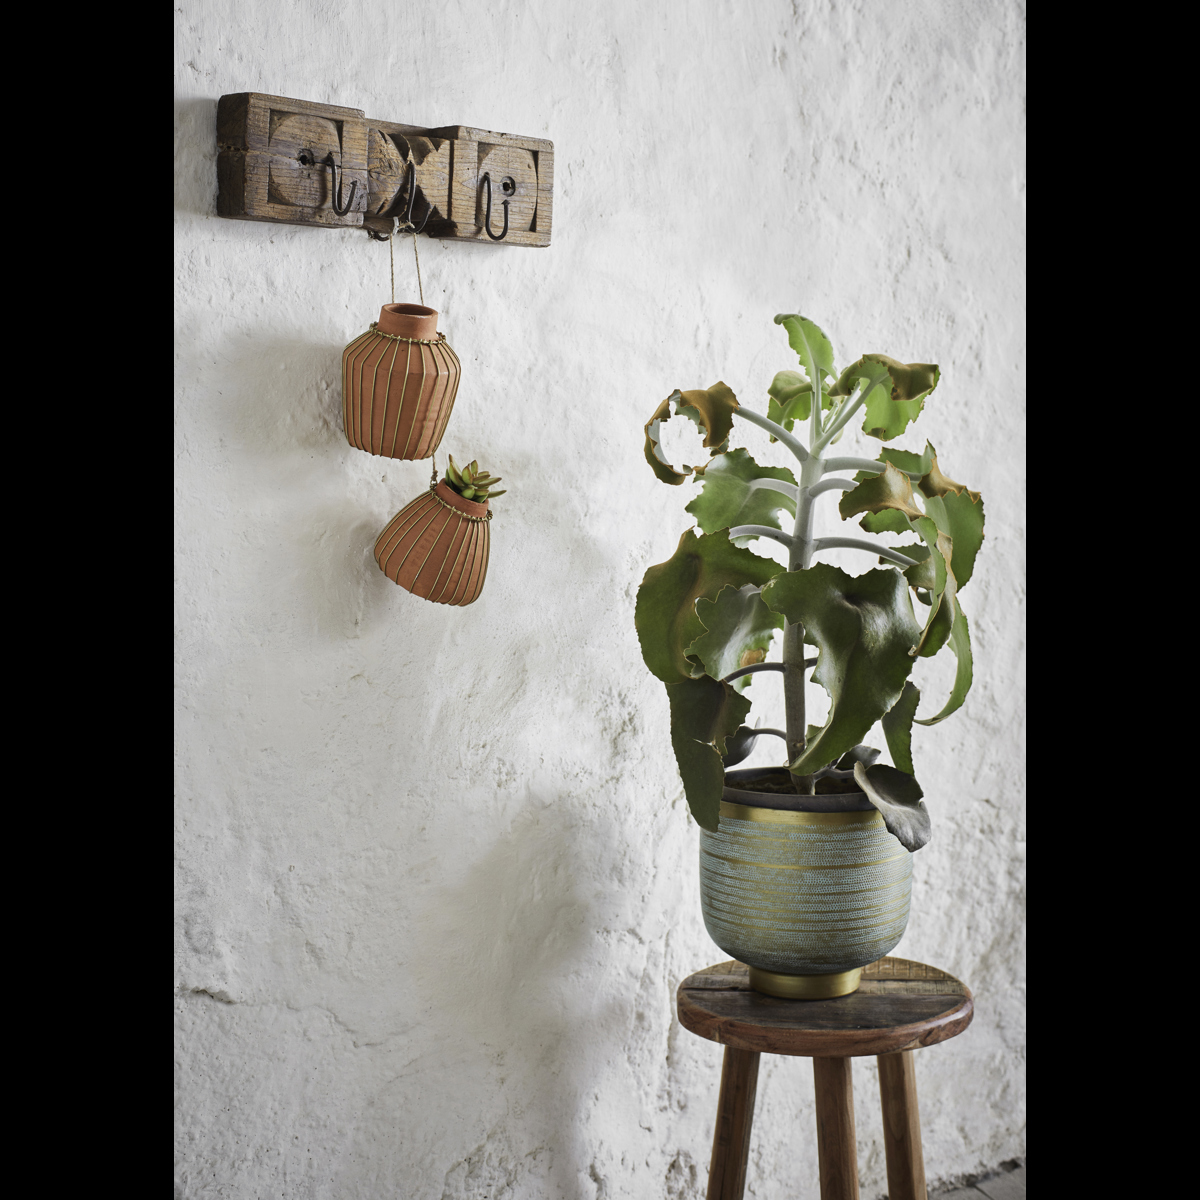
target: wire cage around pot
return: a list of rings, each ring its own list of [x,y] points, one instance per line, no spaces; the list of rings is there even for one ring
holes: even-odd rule
[[[344,349],[342,361],[343,425],[349,445],[375,455],[406,460],[427,459],[439,446],[452,411],[461,374],[461,362],[443,335],[436,331],[438,312],[420,305],[397,303],[382,306],[379,320]]]
[[[428,492],[409,503],[390,521],[375,543],[374,556],[382,571],[394,582],[414,594],[435,602],[465,607],[480,596],[486,576],[490,551],[490,509],[487,502],[479,503],[460,496],[443,480],[431,486]]]

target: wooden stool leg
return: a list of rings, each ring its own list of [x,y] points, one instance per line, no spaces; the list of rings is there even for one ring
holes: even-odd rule
[[[746,1051],[725,1047],[724,1054],[719,1099],[707,1195],[707,1200],[742,1200],[744,1189],[749,1145],[755,1100],[760,1057],[759,1052]]]
[[[889,1200],[927,1200],[913,1058],[911,1050],[878,1056],[879,1077],[889,1193]]]
[[[821,1200],[860,1200],[856,1152],[856,1138],[850,1058],[813,1057],[815,1089]]]

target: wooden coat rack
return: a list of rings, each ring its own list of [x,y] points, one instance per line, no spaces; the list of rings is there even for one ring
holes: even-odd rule
[[[461,126],[427,128],[366,118],[362,110],[255,93],[223,95],[218,103],[218,215],[238,219],[335,228],[362,228],[383,237],[397,218],[434,237],[524,246],[550,245],[553,193],[553,142]]]

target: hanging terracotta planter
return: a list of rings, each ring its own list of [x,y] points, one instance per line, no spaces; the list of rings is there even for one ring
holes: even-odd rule
[[[490,546],[490,505],[463,498],[443,480],[399,511],[380,535],[373,550],[377,563],[388,577],[417,596],[441,603],[465,606],[479,597],[486,577]]]
[[[372,454],[404,460],[427,459],[438,447],[451,414],[461,373],[460,361],[441,333],[437,333],[437,311],[415,304],[395,303],[382,306],[379,321],[344,349],[342,383],[344,428],[349,444]]]

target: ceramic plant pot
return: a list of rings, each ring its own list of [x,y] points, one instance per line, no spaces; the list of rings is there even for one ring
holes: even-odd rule
[[[901,940],[907,923],[911,886],[911,855],[885,827],[882,817],[862,792],[804,797],[765,794],[753,790],[754,782],[772,771],[727,771],[717,833],[700,830],[700,874],[703,917],[710,936],[731,957],[750,966],[750,986],[769,995],[797,999],[822,999],[856,991],[862,967],[887,955]]]
[[[389,578],[412,593],[435,602],[464,606],[477,599],[483,588],[490,556],[489,505],[462,498],[443,480],[399,511],[379,536],[373,550],[377,563]]]
[[[409,460],[429,458],[440,443],[452,411],[461,372],[459,359],[436,328],[438,312],[415,304],[389,304],[382,307],[379,321],[344,349],[342,383],[344,431],[350,444],[371,454]]]

